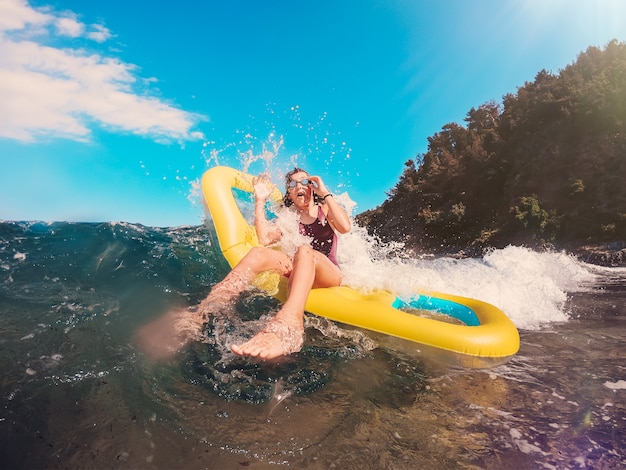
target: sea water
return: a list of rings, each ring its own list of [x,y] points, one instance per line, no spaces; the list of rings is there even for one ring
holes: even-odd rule
[[[562,252],[536,252],[516,245],[473,259],[404,256],[400,247],[380,247],[359,228],[340,240],[340,258],[348,283],[366,289],[384,285],[406,290],[437,291],[478,298],[500,307],[520,329],[521,351],[506,363],[486,369],[463,368],[417,352],[409,353],[383,345],[369,333],[308,315],[305,346],[301,352],[269,364],[227,355],[220,337],[245,333],[279,308],[277,301],[254,290],[240,296],[228,324],[209,322],[204,341],[194,341],[170,362],[150,362],[133,339],[139,327],[173,309],[196,305],[228,271],[209,223],[195,227],[153,228],[124,223],[64,223],[0,222],[0,458],[3,468],[252,468],[560,468],[623,468],[626,464],[626,367],[626,269],[590,266]]]

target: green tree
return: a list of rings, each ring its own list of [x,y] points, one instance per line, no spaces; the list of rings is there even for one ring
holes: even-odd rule
[[[626,44],[611,40],[604,48],[590,47],[579,55],[576,60],[557,73],[540,70],[532,81],[505,95],[501,103],[489,102],[470,110],[465,117],[465,125],[450,122],[428,139],[427,152],[406,163],[400,179],[381,206],[356,217],[383,240],[403,240],[416,249],[437,249],[456,250],[471,246],[502,246],[512,242],[539,244],[550,241],[562,247],[595,241],[626,240],[626,58]]]

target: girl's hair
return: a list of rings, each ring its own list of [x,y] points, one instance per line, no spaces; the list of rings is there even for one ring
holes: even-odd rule
[[[288,186],[291,180],[291,178],[294,174],[302,172],[308,175],[308,172],[305,170],[294,166],[294,169],[285,174],[285,189],[286,187],[285,193],[283,197],[283,204],[285,207],[289,207],[294,204],[289,195],[289,190]],[[320,204],[320,199],[317,194],[313,193],[314,201],[316,204]]]

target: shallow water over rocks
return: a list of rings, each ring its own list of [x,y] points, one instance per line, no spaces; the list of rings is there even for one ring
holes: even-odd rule
[[[219,337],[246,334],[259,326],[258,319],[277,310],[275,300],[252,292],[239,298],[232,323],[209,323],[204,342],[194,342],[173,360],[163,363],[150,361],[137,349],[132,336],[139,326],[175,307],[196,304],[227,271],[205,228],[153,229],[125,224],[34,224],[4,223],[0,225],[0,404],[0,459],[7,468],[277,468],[498,468],[615,469],[625,467],[626,403],[626,270],[585,266],[594,276],[566,294],[566,300],[558,306],[566,319],[561,320],[538,299],[525,310],[514,303],[522,319],[541,307],[539,326],[520,327],[521,350],[503,365],[484,369],[464,368],[425,352],[408,352],[382,344],[372,335],[309,316],[303,351],[269,365],[228,356]],[[487,296],[488,286],[507,284],[507,273],[470,260],[441,263],[425,260],[424,279],[437,274],[455,284],[477,270],[489,282],[481,287]],[[554,261],[518,252],[497,252],[487,265],[519,265],[519,256],[529,256],[544,276]],[[508,298],[519,288],[511,286]]]

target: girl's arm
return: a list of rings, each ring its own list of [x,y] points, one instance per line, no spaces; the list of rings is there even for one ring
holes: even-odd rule
[[[262,246],[267,246],[280,240],[282,234],[278,226],[269,222],[266,217],[265,206],[268,196],[272,193],[273,186],[266,174],[262,174],[252,180],[255,194],[255,208],[254,213],[255,217],[255,228],[259,242]]]
[[[317,186],[314,190],[318,197],[322,199],[326,207],[324,211],[327,219],[334,230],[342,234],[348,233],[351,229],[351,221],[343,208],[335,201],[333,196],[328,190],[322,180],[319,176],[309,176],[309,179],[315,182]]]

